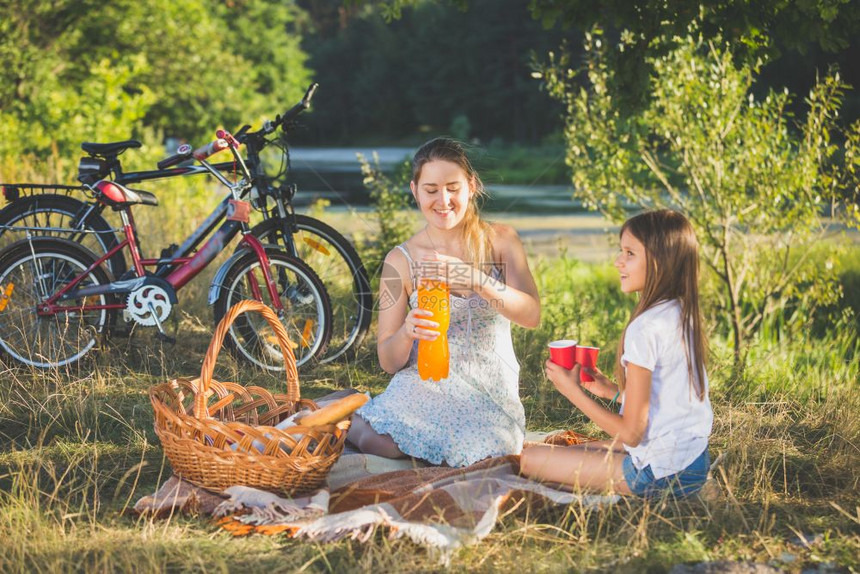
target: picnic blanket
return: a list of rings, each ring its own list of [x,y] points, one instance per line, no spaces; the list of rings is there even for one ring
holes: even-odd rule
[[[457,548],[478,542],[490,533],[505,508],[524,500],[532,503],[565,505],[575,503],[588,507],[615,502],[618,496],[573,493],[558,485],[544,484],[519,476],[519,456],[490,458],[463,468],[428,466],[409,459],[393,460],[356,453],[343,455],[330,473],[328,487],[308,496],[289,499],[248,487],[234,486],[216,495],[172,476],[154,495],[142,498],[135,506],[136,513],[164,516],[179,511],[214,516],[221,527],[236,535],[259,534],[277,534],[323,542],[349,538],[365,541],[380,527],[384,527],[392,538],[407,537],[417,543],[440,551],[444,560]],[[545,442],[557,444],[573,444],[582,440],[581,435],[568,432],[551,435]]]

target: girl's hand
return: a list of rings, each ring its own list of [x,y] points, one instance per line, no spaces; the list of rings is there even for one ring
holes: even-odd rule
[[[581,392],[582,388],[580,384],[580,364],[575,364],[573,368],[569,370],[549,360],[546,361],[545,372],[547,377],[554,385],[559,392],[570,400],[576,393]]]
[[[593,381],[582,381],[580,385],[594,395],[604,398],[611,398],[618,390],[617,385],[613,384],[596,366],[592,369],[587,367],[582,367],[585,373],[596,379]]]
[[[425,309],[415,308],[409,311],[405,320],[404,325],[408,337],[414,340],[423,340],[432,341],[439,337],[439,323],[426,318],[433,316],[433,312]]]

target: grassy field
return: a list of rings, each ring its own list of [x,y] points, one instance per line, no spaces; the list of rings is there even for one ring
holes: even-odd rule
[[[577,571],[662,572],[679,563],[712,560],[757,561],[790,571],[860,571],[860,400],[857,393],[860,358],[857,331],[822,329],[820,336],[763,337],[751,348],[749,366],[742,375],[732,375],[730,349],[718,333],[712,337],[711,377],[715,420],[711,456],[726,455],[715,476],[721,493],[716,499],[646,503],[632,499],[608,508],[591,510],[576,506],[539,509],[511,508],[488,539],[453,556],[452,571]],[[75,372],[32,372],[5,365],[0,385],[0,572],[114,571],[435,571],[441,568],[436,556],[405,540],[390,540],[380,531],[367,543],[348,541],[322,545],[271,537],[233,538],[202,518],[174,518],[165,521],[134,517],[125,512],[139,497],[152,492],[170,472],[154,434],[147,392],[151,385],[176,376],[196,376],[211,335],[211,311],[204,306],[206,277],[182,297],[176,325],[181,343],[175,347],[162,346],[149,331],[107,341],[93,363]],[[545,306],[539,330],[515,330],[515,344],[522,367],[521,391],[530,430],[568,428],[599,436],[599,431],[566,403],[542,376],[545,342],[566,335],[601,346],[600,367],[611,370],[615,346],[633,301],[619,292],[613,268],[554,250],[537,250],[532,261]],[[389,379],[376,364],[374,340],[369,339],[354,362],[302,371],[302,395],[314,398],[345,386],[380,393]],[[215,377],[277,389],[282,382],[236,363],[224,354]],[[857,278],[860,274],[860,250],[855,248],[843,257],[846,306],[857,305]]]

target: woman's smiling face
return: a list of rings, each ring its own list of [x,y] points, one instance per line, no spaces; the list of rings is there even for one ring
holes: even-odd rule
[[[429,161],[422,166],[418,180],[411,182],[410,187],[420,209],[428,223],[440,229],[453,229],[462,221],[466,213],[472,192],[467,175],[460,166],[452,162],[441,160]]]

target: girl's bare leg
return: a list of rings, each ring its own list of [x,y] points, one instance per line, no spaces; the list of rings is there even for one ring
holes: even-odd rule
[[[347,440],[358,448],[361,452],[394,459],[398,458],[402,458],[406,456],[398,447],[390,436],[377,433],[360,415],[353,415],[347,438]]]
[[[601,492],[612,491],[619,494],[632,495],[623,476],[622,461],[626,453],[614,450],[610,442],[605,445],[587,444],[568,447],[559,447],[548,445],[531,446],[523,450],[520,460],[521,474],[539,480],[561,483],[592,492]]]
[[[580,450],[601,452],[605,453],[609,451],[617,453],[626,454],[622,444],[617,441],[611,440],[603,440],[599,441],[591,441],[569,446],[564,448],[576,449]]]

